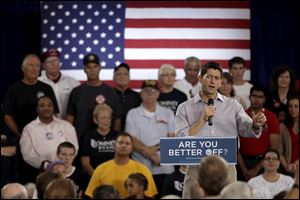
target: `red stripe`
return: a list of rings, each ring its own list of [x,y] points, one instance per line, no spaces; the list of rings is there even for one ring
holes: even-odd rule
[[[247,30],[250,26],[250,20],[224,19],[126,19],[125,23],[125,27],[128,28],[247,28]]]
[[[248,40],[135,40],[127,39],[129,40],[125,40],[125,48],[229,48],[246,49],[250,49],[250,41]]]
[[[250,1],[127,1],[126,3],[126,7],[135,8],[142,8],[146,7],[151,8],[162,7],[173,8],[177,7],[182,8],[194,7],[207,8],[249,8],[250,6]]]
[[[156,69],[160,68],[161,65],[166,63],[171,64],[176,68],[182,68],[184,64],[184,60],[128,60],[124,61],[132,68],[139,69]],[[209,61],[213,61],[218,63],[225,69],[229,68],[228,67],[228,60],[201,60],[201,63],[204,64],[208,62]],[[246,68],[250,69],[251,63],[252,62],[247,60],[245,64],[246,64]]]

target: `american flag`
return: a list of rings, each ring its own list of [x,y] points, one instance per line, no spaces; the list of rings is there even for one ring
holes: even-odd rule
[[[95,53],[100,56],[102,69],[100,73],[100,79],[112,85],[113,68],[121,62],[127,62],[131,68],[130,76],[132,88],[139,88],[141,81],[145,79],[157,79],[158,68],[165,63],[173,64],[177,70],[177,80],[184,77],[183,67],[184,59],[190,56],[197,56],[203,64],[209,61],[215,61],[220,63],[226,71],[228,67],[227,61],[235,56],[243,57],[246,61],[247,70],[244,78],[250,81],[250,2],[246,1],[124,1],[43,1],[41,5],[42,17],[42,52],[50,48],[56,48],[61,51],[62,72],[82,81],[87,80],[83,68],[82,59],[86,53]]]

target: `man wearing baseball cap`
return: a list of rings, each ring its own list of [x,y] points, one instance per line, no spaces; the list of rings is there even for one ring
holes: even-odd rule
[[[83,60],[84,70],[87,76],[87,81],[81,85],[77,87],[71,92],[67,112],[67,120],[72,123],[73,123],[77,131],[78,141],[82,141],[85,134],[92,130],[97,128],[97,127],[93,120],[92,113],[95,106],[102,103],[107,103],[113,110],[112,126],[111,124],[112,130],[121,131],[121,120],[122,108],[121,103],[119,99],[115,90],[111,87],[105,83],[100,80],[100,60],[97,54],[91,53],[84,56]]]
[[[66,117],[66,112],[69,95],[72,89],[77,86],[80,85],[80,82],[70,76],[64,75],[60,72],[60,53],[57,49],[51,48],[44,52],[41,57],[41,60],[43,64],[44,71],[40,77],[39,76],[39,80],[51,86],[55,94],[59,108],[60,112],[57,117],[64,118]]]

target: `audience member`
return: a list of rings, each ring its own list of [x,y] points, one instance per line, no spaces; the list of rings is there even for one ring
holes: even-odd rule
[[[218,198],[221,191],[228,183],[229,185],[229,166],[227,162],[221,157],[217,155],[210,155],[212,156],[207,156],[200,161],[200,165],[197,166],[197,175],[196,180],[197,178],[196,186],[200,187],[203,191],[204,198]]]
[[[56,160],[54,161],[48,165],[47,169],[48,171],[52,171],[53,173],[60,174],[64,177],[65,172],[66,168],[66,167],[63,161],[59,160]]]
[[[120,195],[118,191],[114,186],[110,185],[101,185],[97,187],[96,187],[93,192],[93,199],[120,199]]]
[[[71,92],[69,99],[67,111],[67,120],[74,125],[77,132],[78,141],[80,141],[80,148],[85,134],[97,127],[94,124],[92,112],[94,108],[97,104],[106,103],[112,107],[113,111],[113,120],[112,129],[117,131],[121,131],[121,120],[122,110],[121,103],[114,89],[109,86],[100,80],[99,76],[100,70],[100,62],[99,57],[95,54],[87,54],[83,59],[84,71],[87,76],[87,81],[79,86],[73,89]]]
[[[288,102],[287,100],[288,112],[286,118],[284,122],[280,124],[281,130],[280,140],[279,147],[279,152],[281,155],[281,159],[282,169],[284,174],[294,175],[296,167],[296,162],[299,161],[299,99],[298,95],[294,96],[290,96]]]
[[[186,58],[184,62],[184,69],[185,75],[184,79],[176,81],[173,87],[181,91],[186,94],[187,98],[189,99],[195,96],[201,86],[199,82],[198,75],[200,71],[201,62],[200,61],[197,57],[192,56],[187,58]]]
[[[199,93],[197,93],[195,97],[179,105],[177,110],[175,123],[176,127],[176,135],[179,137],[190,136],[213,137],[237,137],[239,135],[251,137],[260,137],[262,129],[261,126],[265,125],[266,119],[264,112],[254,113],[249,117],[247,114],[239,103],[236,100],[223,96],[216,91],[220,88],[222,81],[222,77],[223,71],[219,64],[214,62],[209,62],[202,68],[200,78],[202,88]],[[185,186],[183,193],[183,198],[189,198],[188,193],[184,191],[187,186],[187,181],[190,185],[193,181],[188,180],[195,178],[195,166],[188,166],[184,184]],[[231,166],[230,174],[233,180],[236,180],[235,166]],[[214,103],[213,105],[208,105],[208,99],[212,99]],[[211,116],[214,116],[212,121],[211,127],[208,122]]]
[[[294,183],[291,189],[289,190],[288,191],[284,198],[285,199],[299,199],[299,161],[297,161],[296,166],[295,174],[295,178]]]
[[[175,116],[178,105],[187,100],[187,98],[186,94],[173,87],[173,86],[175,82],[176,74],[176,70],[173,65],[167,64],[162,64],[158,72],[158,77],[160,85],[160,94],[158,100],[157,100],[161,106],[166,107],[172,110]]]
[[[223,72],[222,80],[222,84],[218,91],[221,94],[227,97],[230,97],[236,99],[243,107],[245,111],[246,109],[246,105],[244,101],[241,97],[236,96],[235,93],[233,86],[233,78],[231,74],[227,72]]]
[[[140,96],[138,92],[136,92],[129,87],[130,77],[130,69],[129,65],[125,63],[121,63],[121,64],[114,68],[114,73],[113,78],[115,85],[115,90],[121,102],[122,107],[123,109],[123,113],[121,118],[122,126],[122,130],[125,128],[126,116],[129,110],[131,109],[139,106],[141,102]]]
[[[85,135],[83,145],[82,144],[81,162],[84,170],[91,176],[95,169],[98,165],[111,159],[114,157],[114,148],[115,140],[118,134],[117,132],[111,129],[112,115],[113,111],[109,105],[105,103],[97,105],[94,110],[93,115],[94,122],[97,124],[98,128],[90,132]]]
[[[36,184],[31,182],[27,183],[23,186],[26,188],[28,196],[28,199],[32,199],[34,194],[36,190]]]
[[[60,118],[65,118],[66,116],[66,112],[68,100],[71,90],[75,87],[81,84],[80,83],[80,82],[69,76],[65,75],[63,75],[60,71],[60,52],[56,49],[51,48],[44,52],[41,57],[41,60],[43,64],[43,68],[45,69],[45,73],[41,73],[43,74],[39,77],[39,80],[51,86],[55,94],[56,98],[59,108],[59,113],[57,116]]]
[[[294,182],[292,178],[288,176],[278,173],[278,169],[280,164],[280,157],[278,151],[273,149],[268,149],[264,155],[263,165],[264,171],[264,173],[255,177],[250,179],[248,182],[255,194],[255,197],[259,199],[271,199],[278,193],[283,190],[287,190],[291,189]]]
[[[130,174],[124,184],[126,189],[128,192],[129,196],[124,199],[153,199],[150,197],[146,196],[144,192],[147,190],[148,186],[148,181],[146,177],[143,174],[139,173],[134,173]]]
[[[129,158],[133,148],[131,135],[124,133],[120,133],[116,139],[115,148],[115,157],[111,160],[99,165],[95,170],[90,180],[89,184],[85,193],[87,196],[92,197],[93,191],[98,186],[109,184],[107,185],[113,185],[119,191],[121,199],[129,195],[125,188],[124,183],[125,181],[131,173],[142,173],[147,179],[149,183],[148,188],[145,192],[146,196],[153,197],[157,194],[157,190],[150,170],[144,165]]]
[[[38,56],[34,54],[29,54],[24,57],[22,64],[23,80],[19,81],[10,87],[7,92],[4,100],[3,107],[4,119],[5,123],[9,129],[11,135],[12,134],[19,140],[24,127],[33,120],[35,120],[37,116],[36,109],[37,102],[39,98],[46,95],[50,97],[53,103],[54,109],[54,113],[59,113],[58,107],[54,92],[50,86],[38,80],[38,77],[40,73],[40,60]],[[17,170],[16,174],[18,182],[24,184],[27,182],[33,181],[32,176],[33,171],[23,159],[18,144],[17,149],[16,159],[17,161],[16,165]]]
[[[38,77],[40,72],[40,60],[37,55],[33,54],[25,55],[22,65],[23,79],[10,87],[7,92],[5,97],[3,107],[3,111],[5,115],[4,120],[6,124],[9,128],[12,133],[19,138],[21,137],[21,133],[24,127],[33,120],[37,118],[36,108],[37,102],[39,98],[46,95],[50,97],[53,103],[54,109],[54,114],[59,112],[55,95],[51,87],[47,84],[38,81]]]
[[[250,90],[253,85],[250,83],[244,80],[244,75],[246,70],[245,61],[243,58],[239,57],[233,57],[233,58],[229,60],[229,71],[231,74],[233,78],[233,87],[236,94],[236,96],[241,97],[245,103],[246,107],[246,109],[249,108],[250,104],[249,98]]]
[[[73,181],[74,180],[72,180],[68,178],[59,178],[61,179],[56,179],[49,183],[45,190],[44,195],[44,199],[76,199],[77,197],[77,187]]]
[[[159,190],[157,198],[160,197],[162,190],[164,181],[167,175],[174,171],[174,167],[170,165],[160,165],[160,137],[174,136],[175,127],[174,122],[174,114],[170,109],[160,106],[157,101],[159,95],[159,91],[157,81],[153,80],[145,80],[142,85],[142,90],[140,94],[141,95],[142,103],[138,108],[131,109],[127,114],[125,130],[128,133],[133,136],[133,144],[134,150],[132,154],[132,158],[146,165],[151,171],[153,175],[157,189]]]
[[[54,117],[54,108],[52,100],[47,96],[43,96],[38,100],[36,109],[38,114],[38,118],[27,125],[23,130],[20,142],[21,151],[24,159],[26,162],[37,169],[41,166],[42,161],[45,160],[56,161],[56,153],[57,147],[60,143],[65,141],[69,141],[75,145],[76,149],[78,149],[78,143],[75,130],[73,126],[68,122],[64,120]]]
[[[8,131],[6,126],[4,124],[4,116],[1,109],[0,118],[0,123],[1,143],[1,169],[0,188],[2,188],[5,184],[15,182],[17,181],[17,173],[16,175],[17,169],[16,154],[17,152],[18,140]]]
[[[254,199],[255,197],[251,187],[250,186],[247,182],[237,181],[238,182],[233,182],[225,186],[220,193],[220,198],[223,199]]]
[[[79,197],[81,197],[80,194],[83,194],[88,184],[90,177],[89,175],[77,167],[73,166],[73,162],[76,155],[76,149],[74,145],[72,143],[68,142],[64,142],[60,144],[59,145],[57,149],[57,158],[61,160],[64,164],[65,165],[64,176],[65,178],[69,178],[74,181],[75,184],[79,187],[78,190]]]
[[[1,199],[28,199],[28,196],[26,188],[22,185],[18,183],[9,183],[2,187],[1,192]]]
[[[240,170],[238,170],[239,180],[247,181],[251,178],[263,172],[262,166],[263,154],[270,148],[274,149],[278,149],[280,134],[280,129],[279,122],[275,114],[263,107],[266,101],[267,93],[265,89],[262,85],[254,85],[250,91],[250,107],[246,111],[249,116],[253,112],[257,113],[262,112],[265,114],[267,120],[265,125],[263,129],[261,137],[257,138],[249,138],[241,136],[239,137],[240,141],[240,148],[238,154],[238,165]]]
[[[269,96],[268,101],[266,105],[268,108],[276,114],[280,122],[282,122],[285,120],[287,111],[287,106],[286,104],[289,97],[295,93],[294,84],[295,86],[295,73],[293,69],[290,66],[286,65],[279,65],[273,72],[271,79],[271,93]]]
[[[185,165],[181,165],[177,171],[177,169],[171,174],[166,177],[164,185],[163,184],[162,196],[171,195],[171,194],[182,197],[182,193],[184,186],[184,180],[187,166]]]
[[[36,186],[37,194],[34,195],[34,199],[43,199],[45,190],[49,183],[54,180],[57,179],[63,178],[63,175],[60,173],[56,173],[47,170],[39,174],[36,179]]]

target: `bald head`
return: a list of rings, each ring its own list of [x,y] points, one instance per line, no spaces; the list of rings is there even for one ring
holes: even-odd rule
[[[1,199],[28,199],[27,191],[25,187],[22,185],[18,183],[10,183],[3,186],[3,188],[1,190]]]

